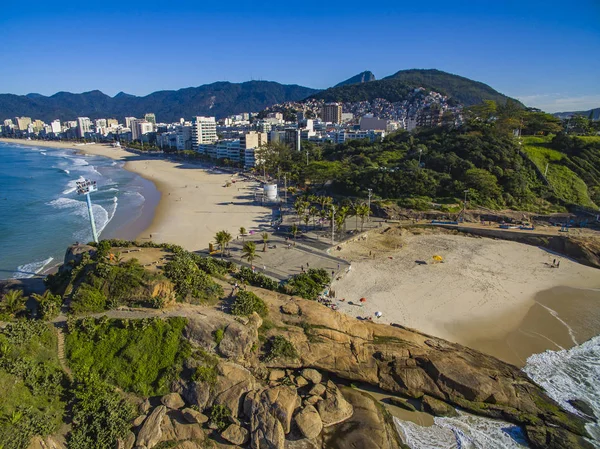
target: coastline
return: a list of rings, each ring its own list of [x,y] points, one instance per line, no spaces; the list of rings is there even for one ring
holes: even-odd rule
[[[232,179],[232,175],[212,171],[195,165],[155,158],[134,153],[105,144],[93,144],[79,145],[69,142],[30,141],[17,139],[0,139],[5,142],[24,145],[71,149],[83,154],[101,156],[125,163],[123,168],[153,183],[160,194],[160,198],[154,210],[151,223],[137,234],[137,240],[151,240],[161,243],[166,242],[179,245],[190,251],[207,249],[217,231],[224,229],[228,231],[234,236],[239,233],[239,228],[243,226],[249,231],[258,229],[261,224],[269,224],[271,220],[271,209],[253,204],[253,193],[256,183],[238,180],[230,187],[224,187],[226,183]]]

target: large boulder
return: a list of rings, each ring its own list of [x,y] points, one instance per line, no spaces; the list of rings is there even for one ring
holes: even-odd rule
[[[236,424],[231,424],[221,433],[221,437],[233,444],[238,445],[242,445],[247,443],[249,439],[249,432],[244,428]]]
[[[281,423],[285,434],[289,433],[291,428],[291,422],[294,410],[298,407],[298,396],[295,388],[288,386],[281,385],[276,387],[265,390],[261,395],[261,401],[270,409],[270,413],[278,419]]]
[[[454,408],[444,402],[429,396],[424,396],[422,400],[422,407],[423,411],[439,417],[449,416],[450,417],[458,416],[458,414]]]
[[[161,403],[165,406],[170,409],[179,409],[185,406],[185,403],[179,393],[169,393],[161,398]]]
[[[341,392],[330,380],[327,385],[324,400],[318,402],[316,407],[323,423],[324,427],[327,427],[342,422],[351,417],[353,413],[353,409],[352,404],[348,403]]]
[[[317,370],[308,368],[302,370],[301,375],[307,380],[313,383],[314,384],[318,384],[320,383],[322,379],[322,375]]]
[[[152,449],[157,444],[161,441],[162,435],[161,423],[168,409],[163,404],[154,409],[145,421],[137,436],[136,443],[137,446],[144,446],[148,449]]]
[[[341,391],[345,398],[351,405],[354,411],[353,415],[344,422],[329,427],[323,431],[323,447],[356,448],[399,449],[397,433],[391,420],[388,422],[381,407],[374,398],[367,394],[347,387],[342,387]]]
[[[182,414],[184,418],[185,419],[190,423],[204,424],[204,423],[208,422],[208,417],[205,415],[201,413],[196,410],[190,408],[186,408],[182,410]]]
[[[276,418],[273,412],[272,404],[266,391],[269,390],[258,390],[249,392],[245,397],[244,406],[244,414],[250,418],[250,430],[251,434],[250,439],[252,449],[284,449],[285,439],[284,429],[280,420]]]
[[[315,438],[320,434],[323,428],[323,424],[320,416],[316,409],[312,405],[308,405],[296,415],[294,419],[299,430],[305,437],[310,439]]]
[[[229,362],[220,362],[216,367],[218,375],[216,384],[210,389],[212,393],[209,399],[209,405],[223,405],[228,407],[234,417],[238,417],[241,399],[244,394],[259,387],[258,382],[251,372],[239,365]]]
[[[250,324],[248,325],[244,325],[236,321],[232,321],[224,330],[223,338],[217,347],[222,356],[236,360],[240,360],[251,353],[253,347],[257,341],[258,337],[257,328]]]

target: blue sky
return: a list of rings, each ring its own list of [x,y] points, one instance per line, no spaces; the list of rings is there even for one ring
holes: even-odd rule
[[[174,89],[225,80],[235,82],[260,79],[324,89],[364,70],[371,70],[379,78],[410,68],[436,68],[484,82],[501,92],[548,111],[600,108],[600,0],[555,1],[505,0],[402,2],[337,1],[253,2],[199,2],[69,2],[10,2],[2,7],[0,18],[0,39],[3,49],[0,65],[0,92],[19,94],[34,92],[50,95],[58,91],[80,92],[98,89],[110,95],[122,91],[140,96],[162,89]]]

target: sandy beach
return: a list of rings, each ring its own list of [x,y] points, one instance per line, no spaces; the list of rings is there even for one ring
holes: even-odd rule
[[[229,187],[225,187],[226,182],[233,180],[231,174],[204,169],[194,165],[148,157],[103,144],[78,145],[73,143],[0,139],[1,141],[23,145],[70,149],[86,154],[102,156],[117,160],[125,161],[125,169],[135,173],[154,183],[161,194],[160,200],[150,227],[137,236],[139,240],[149,240],[152,234],[152,241],[178,244],[191,251],[206,249],[218,230],[227,230],[235,237],[242,226],[249,230],[258,230],[259,225],[269,225],[271,218],[271,209],[253,204],[253,192],[258,183],[238,180]]]
[[[392,229],[386,233],[379,230],[369,232],[366,239],[347,243],[334,253],[352,262],[352,269],[332,286],[336,294],[340,311],[358,317],[373,317],[376,311],[382,312],[381,322],[398,324],[490,353],[508,362],[522,366],[529,355],[551,349],[570,348],[600,333],[599,305],[600,271],[532,246],[512,242],[440,233],[424,230],[415,235],[405,230]],[[442,256],[444,263],[432,263],[434,254]],[[554,259],[560,260],[560,268],[551,268]],[[364,297],[367,301],[361,306],[359,300]]]

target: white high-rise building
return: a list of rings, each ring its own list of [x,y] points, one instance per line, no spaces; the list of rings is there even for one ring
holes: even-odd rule
[[[77,133],[79,138],[84,138],[86,133],[91,131],[91,122],[89,118],[87,117],[78,117],[77,120]]]
[[[131,128],[131,122],[138,119],[135,118],[137,117],[125,117],[125,125],[127,128]]]
[[[57,119],[50,123],[51,131],[52,133],[57,134],[61,133],[62,131],[61,123],[60,120]]]
[[[153,132],[153,124],[143,119],[135,119],[130,122],[131,126],[130,127],[132,134],[132,140],[138,140],[142,138],[146,134]]]
[[[192,119],[192,150],[198,150],[198,145],[209,144],[217,141],[216,124],[215,117],[209,117],[197,116]]]

